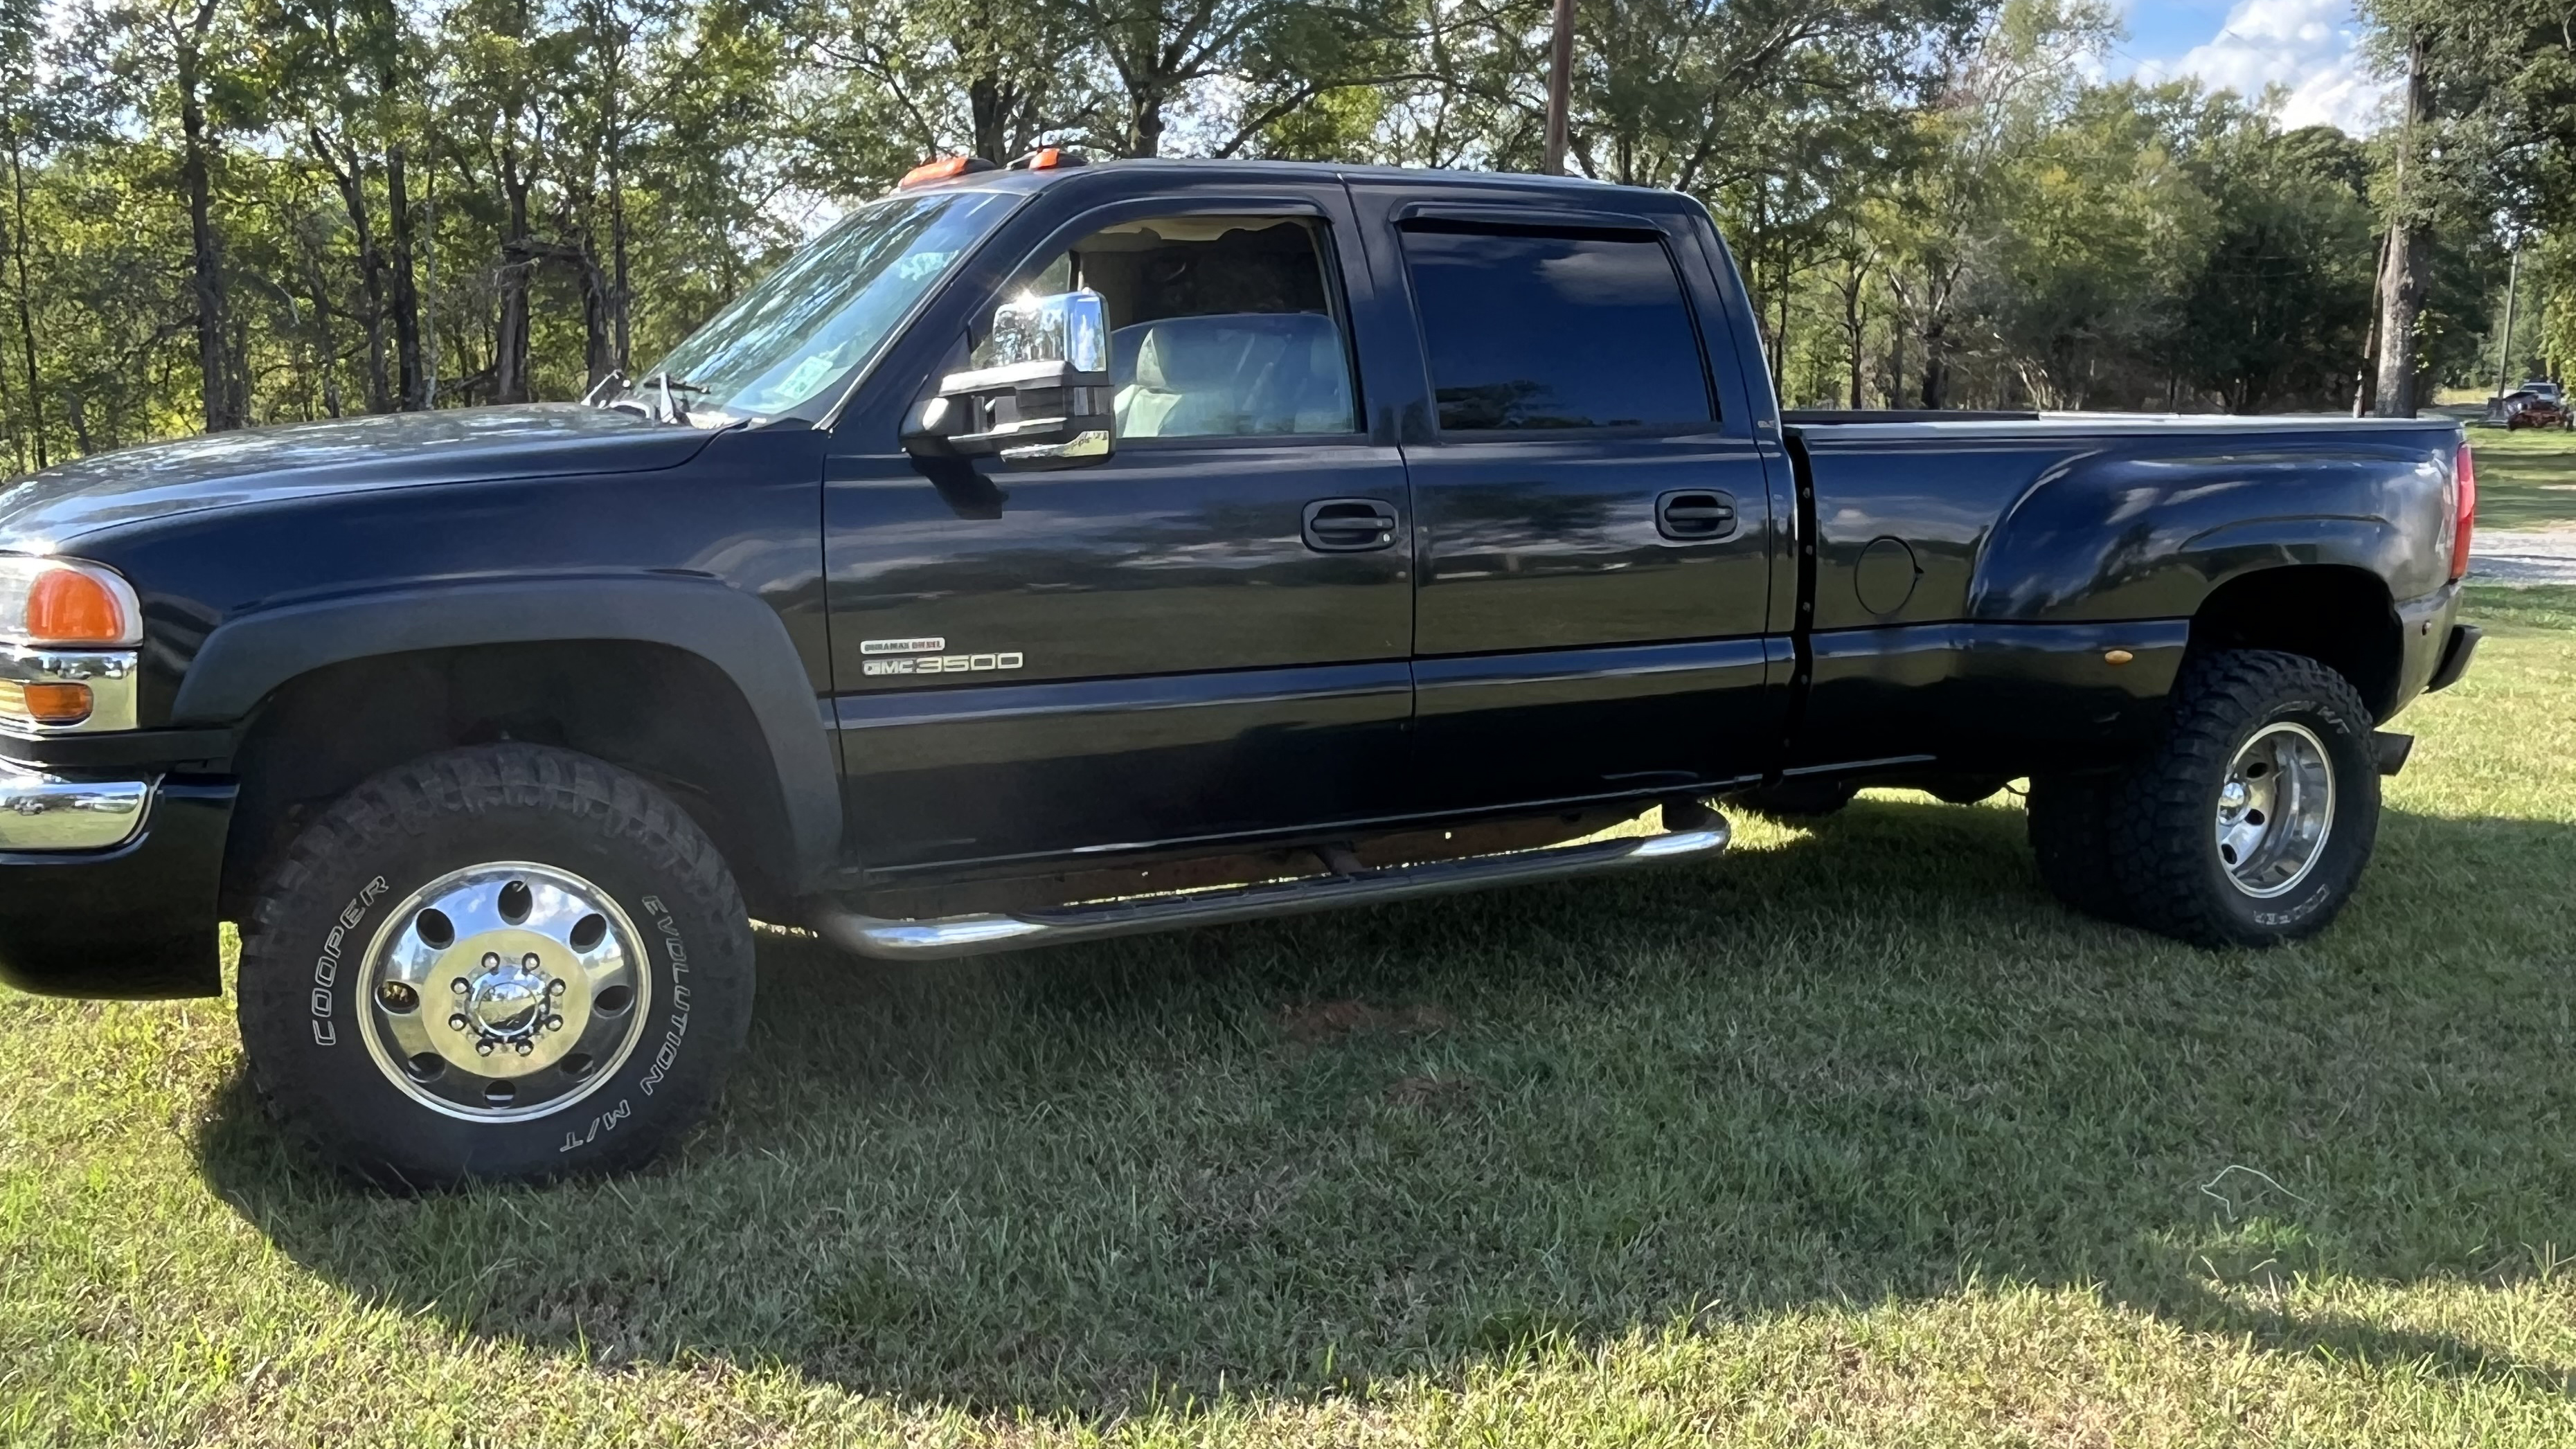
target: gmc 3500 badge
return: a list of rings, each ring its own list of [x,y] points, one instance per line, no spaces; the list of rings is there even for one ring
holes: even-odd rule
[[[863,661],[864,676],[892,676],[1017,670],[1023,666],[1023,655],[1019,652],[943,654],[947,642],[942,636],[910,639],[865,640],[861,645],[862,655],[872,656]]]

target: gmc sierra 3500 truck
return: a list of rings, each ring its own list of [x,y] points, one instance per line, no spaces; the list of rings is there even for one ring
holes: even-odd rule
[[[2452,422],[1779,412],[1740,280],[1706,211],[1686,196],[1558,179],[1271,164],[1119,162],[1041,153],[1011,167],[934,164],[826,231],[634,382],[612,377],[586,401],[323,421],[129,448],[14,481],[0,507],[0,975],[31,991],[134,998],[218,992],[218,921],[240,925],[239,1019],[253,1078],[282,1117],[334,1161],[389,1184],[528,1177],[636,1165],[704,1109],[746,1038],[756,915],[883,957],[938,957],[1708,856],[1727,841],[1714,801],[1822,811],[1867,781],[1971,801],[2027,777],[2030,835],[2047,884],[2081,909],[2208,946],[2267,944],[2320,930],[2356,888],[2405,739],[2377,727],[2466,668],[2478,632],[2454,619],[2474,506],[2469,456]],[[1661,807],[1662,833],[1603,837],[1603,826]]]

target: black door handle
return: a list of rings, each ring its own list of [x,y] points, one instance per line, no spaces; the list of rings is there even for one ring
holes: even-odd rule
[[[1338,498],[1313,501],[1303,508],[1302,535],[1307,546],[1315,551],[1336,553],[1374,551],[1390,547],[1395,543],[1399,519],[1391,506],[1373,499]]]
[[[1735,530],[1737,519],[1735,501],[1730,494],[1709,490],[1677,490],[1659,495],[1656,506],[1656,520],[1659,533],[1666,538],[1678,541],[1701,541],[1725,537]]]

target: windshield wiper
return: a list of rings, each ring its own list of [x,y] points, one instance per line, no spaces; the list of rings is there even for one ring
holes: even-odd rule
[[[665,420],[684,423],[688,421],[687,412],[679,400],[680,394],[706,395],[711,390],[703,385],[672,377],[666,368],[647,377],[642,385],[647,389],[658,388],[662,402],[662,415]]]
[[[666,369],[658,370],[639,381],[628,378],[622,369],[612,369],[584,398],[585,403],[597,407],[629,409],[649,419],[686,423],[687,409],[678,401],[681,394],[704,396],[712,390],[707,386],[672,377]],[[658,412],[639,399],[654,393],[659,393],[661,406]]]

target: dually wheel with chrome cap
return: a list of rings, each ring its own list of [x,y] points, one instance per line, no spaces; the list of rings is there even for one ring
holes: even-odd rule
[[[750,933],[739,893],[715,847],[676,803],[646,781],[578,753],[527,745],[498,745],[430,755],[358,785],[305,830],[270,877],[245,936],[239,1010],[252,1072],[275,1113],[339,1164],[387,1185],[426,1187],[470,1179],[528,1179],[633,1166],[651,1155],[710,1102],[747,1029],[752,986]]]
[[[2168,726],[2151,753],[2099,786],[2100,856],[2117,889],[2121,914],[2152,929],[2206,946],[2263,946],[2299,939],[2324,928],[2350,899],[2373,852],[2380,806],[2380,776],[2371,714],[2351,681],[2319,660],[2279,651],[2228,649],[2192,660],[2175,692]]]
[[[366,955],[360,1023],[371,1056],[390,1081],[427,1107],[471,1120],[512,1121],[559,1111],[615,1078],[653,1013],[645,940],[615,900],[595,884],[566,870],[533,862],[503,861],[446,872],[389,910]]]

